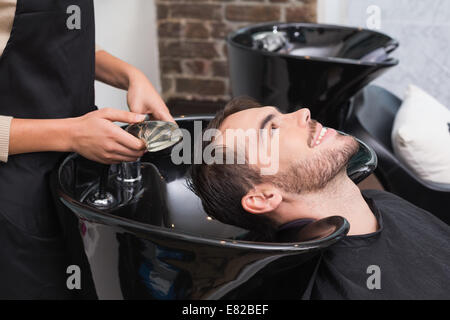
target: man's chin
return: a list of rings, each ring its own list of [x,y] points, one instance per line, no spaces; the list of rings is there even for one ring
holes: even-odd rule
[[[359,144],[357,140],[352,136],[339,134],[337,138],[339,142],[336,146],[338,148],[337,151],[341,153],[344,158],[344,162],[347,163],[350,161],[351,157],[357,153],[359,149]]]

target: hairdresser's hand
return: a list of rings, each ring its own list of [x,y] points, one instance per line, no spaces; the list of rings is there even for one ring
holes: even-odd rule
[[[88,113],[83,116],[77,118],[73,118],[71,129],[71,142],[72,150],[91,160],[107,164],[112,164],[127,161],[135,161],[145,153],[145,146],[144,142],[130,134],[112,122],[117,121],[127,123],[134,123],[144,121],[145,115],[109,108],[105,108]]]
[[[166,105],[156,90],[144,74],[136,69],[129,77],[129,85],[128,89],[127,100],[130,111],[142,114],[150,114],[152,119],[174,122],[174,120],[169,111]]]

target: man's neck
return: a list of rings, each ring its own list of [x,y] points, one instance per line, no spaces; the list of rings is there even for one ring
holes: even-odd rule
[[[377,220],[362,195],[359,189],[347,175],[344,173],[339,175],[322,190],[298,195],[289,195],[283,200],[283,204],[277,209],[280,224],[288,222],[297,219],[303,218],[322,219],[331,216],[341,216],[347,219],[350,224],[350,229],[348,235],[360,235],[375,232],[378,228]]]

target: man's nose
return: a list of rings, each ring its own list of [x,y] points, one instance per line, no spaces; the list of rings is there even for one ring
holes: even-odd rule
[[[311,114],[309,109],[307,108],[303,108],[295,112],[294,113],[299,125],[302,127],[308,127],[308,124],[311,118]]]

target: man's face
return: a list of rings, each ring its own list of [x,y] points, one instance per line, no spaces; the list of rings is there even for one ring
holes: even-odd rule
[[[258,132],[256,141],[247,141],[245,146],[247,155],[251,152],[257,153],[265,152],[272,161],[277,161],[278,172],[272,177],[268,176],[268,180],[286,191],[298,193],[308,191],[313,191],[321,189],[333,178],[344,169],[351,156],[357,152],[359,146],[354,138],[337,133],[334,129],[324,127],[319,123],[311,119],[309,109],[303,109],[287,114],[283,114],[274,107],[253,108],[238,112],[227,117],[219,129],[225,136],[228,129],[241,129],[246,130],[251,129]],[[259,133],[261,129],[267,129],[267,139]],[[258,161],[255,166],[260,168],[265,166]],[[278,151],[278,157],[273,157],[276,151]],[[225,140],[225,145],[229,145],[230,141]]]

